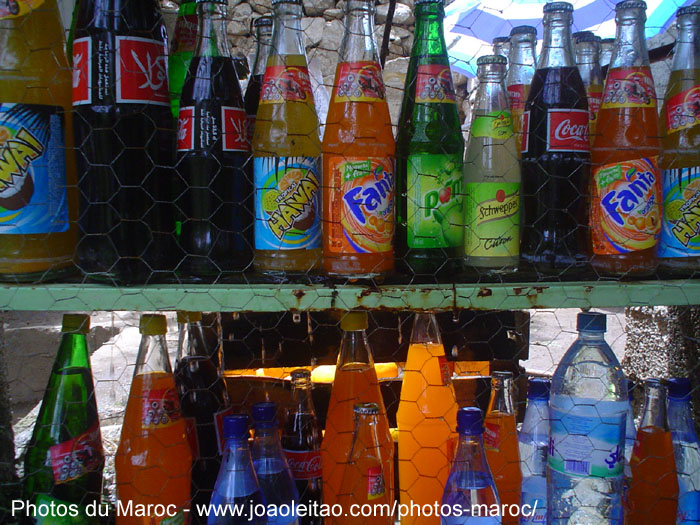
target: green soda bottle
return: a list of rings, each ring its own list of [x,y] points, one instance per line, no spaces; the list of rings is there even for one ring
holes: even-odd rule
[[[86,506],[99,504],[101,492],[104,456],[86,336],[89,330],[90,319],[87,315],[67,314],[63,316],[62,338],[40,409],[36,424],[26,452],[24,466],[24,499],[37,507],[35,515],[32,508],[27,517],[29,523],[97,524],[100,519],[87,517]],[[58,515],[60,506],[76,510],[77,516],[61,516],[59,522],[57,516],[43,516],[43,510],[52,508],[52,502],[54,511]]]
[[[462,172],[464,144],[443,29],[444,7],[443,0],[416,0],[415,5],[415,36],[407,74],[397,139],[397,228],[396,240],[397,258],[404,271],[411,275],[453,275],[460,265],[461,249],[463,238],[462,213]]]
[[[178,119],[180,98],[187,72],[195,50],[198,25],[198,18],[196,12],[196,0],[183,0],[179,8],[168,60],[168,68],[171,108],[174,119]]]

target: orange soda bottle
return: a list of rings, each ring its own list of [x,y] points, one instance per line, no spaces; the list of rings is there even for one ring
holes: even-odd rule
[[[513,406],[512,395],[512,387],[513,373],[506,371],[495,371],[492,376],[491,395],[485,421],[484,441],[487,460],[493,474],[501,504],[510,506],[515,505],[520,505],[522,477],[519,448],[516,426],[516,418]],[[502,517],[502,524],[519,524],[519,519],[517,515],[512,515],[507,510]]]
[[[415,317],[404,372],[397,417],[399,436],[399,480],[401,503],[409,506],[413,503],[421,505],[433,505],[441,500],[450,471],[456,435],[453,425],[456,420],[458,407],[451,379],[452,370],[447,361],[434,314],[417,313]],[[416,516],[402,517],[402,523],[437,524],[440,520],[439,516]]]
[[[628,494],[628,508],[625,518],[625,523],[635,525],[675,523],[679,491],[672,439],[667,422],[666,413],[666,386],[657,379],[646,379],[645,384],[645,399],[642,419],[639,427],[630,462],[632,480]]]
[[[341,488],[344,467],[348,460],[348,454],[351,448],[353,436],[354,405],[358,403],[376,403],[378,408],[376,432],[382,453],[384,479],[389,501],[394,501],[394,478],[393,474],[394,446],[391,436],[386,411],[375,370],[371,351],[365,332],[368,325],[366,312],[348,312],[340,323],[343,335],[327,413],[325,431],[321,449],[323,488],[323,503],[330,505],[337,503]]]
[[[128,515],[117,515],[116,525],[153,525],[171,523],[185,523],[185,509],[189,508],[190,488],[191,450],[186,437],[186,425],[180,411],[180,405],[165,343],[166,323],[165,316],[144,314],[140,320],[140,331],[142,338],[123,422],[120,441],[115,458],[116,482],[118,498],[123,509],[132,508]],[[173,505],[178,511],[176,516],[137,516],[136,505]]]
[[[331,275],[343,277],[375,277],[392,270],[394,266],[393,243],[395,194],[394,187],[394,159],[395,147],[386,95],[374,35],[374,2],[370,0],[348,0],[345,5],[345,34],[341,47],[322,145],[323,157],[323,270]]]

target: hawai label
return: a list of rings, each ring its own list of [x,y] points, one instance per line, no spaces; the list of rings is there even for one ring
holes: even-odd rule
[[[666,102],[666,127],[667,133],[674,133],[700,124],[700,84],[670,97]]]
[[[278,104],[287,101],[306,101],[312,104],[313,98],[309,73],[306,65],[298,66],[286,65],[268,65],[266,68],[261,89],[260,104]]]
[[[86,506],[78,503],[61,500],[45,494],[37,494],[35,501],[36,510],[33,514],[33,522],[37,525],[94,525],[99,523],[99,517],[95,516],[89,517],[87,515],[88,510]],[[46,508],[49,512],[39,512]],[[66,509],[65,516],[62,509]],[[54,509],[53,513],[50,509]]]
[[[367,471],[367,499],[369,501],[381,498],[385,495],[386,490],[385,486],[385,482],[381,466],[375,466],[373,467],[369,467]]]
[[[441,248],[461,246],[463,241],[463,192],[462,157],[458,154],[435,154],[423,153],[408,156],[407,169],[407,245],[412,248]]]
[[[203,150],[207,151],[219,143],[222,151],[248,151],[246,120],[245,111],[240,108],[215,104],[207,105],[203,104],[198,107],[191,106],[181,107],[178,118],[178,130],[177,151]]]
[[[378,158],[330,156],[326,161],[329,186],[327,190],[328,202],[326,209],[326,219],[329,225],[329,248],[332,253],[384,253],[392,251],[392,244],[394,229],[394,216],[395,196],[393,160],[387,157]]]
[[[418,65],[417,70],[415,98],[415,103],[447,103],[456,104],[456,97],[451,73],[449,65],[433,64]]]
[[[663,171],[663,215],[661,235],[658,251],[659,257],[679,257],[700,256],[700,166],[688,168],[677,168]]]
[[[68,207],[66,199],[65,126],[63,108],[54,106],[0,103],[0,234],[36,234],[68,231]]]
[[[464,207],[465,207],[465,255],[473,257],[511,257],[519,255],[520,194],[520,183],[501,183],[482,182],[466,184]]]
[[[142,394],[142,429],[155,429],[168,427],[178,422],[182,417],[180,410],[180,405],[178,395],[174,388],[160,389],[148,390]]]
[[[306,480],[320,478],[322,474],[321,456],[320,451],[297,451],[284,449],[285,456],[294,479],[297,480]]]
[[[104,457],[99,424],[97,420],[92,427],[77,437],[50,447],[48,451],[48,458],[53,471],[54,482],[58,484],[65,483],[81,477],[87,473],[99,469],[104,463]]]
[[[44,0],[2,0],[0,3],[0,20],[4,19],[17,18],[27,14],[44,3]]]
[[[631,69],[610,69],[607,74],[601,109],[631,107],[656,107],[656,94],[653,80],[649,67]]]
[[[320,247],[320,241],[319,188],[320,184],[319,169],[319,159],[311,157],[255,157],[254,163],[255,205],[255,249],[267,250],[314,249]]]
[[[642,250],[654,247],[658,241],[661,228],[661,179],[656,157],[652,157],[605,165],[594,169],[592,188],[591,232],[594,253],[604,255],[625,253]]]
[[[334,91],[334,102],[340,102],[357,101],[366,102],[383,101],[385,98],[385,86],[383,80],[380,66],[377,62],[369,61],[361,62],[344,62],[339,64],[336,75],[336,88]]]
[[[475,117],[472,123],[471,130],[472,137],[478,138],[482,137],[500,140],[506,140],[513,136],[513,125],[510,111],[496,111]]]
[[[167,70],[167,52],[165,43],[161,41],[129,36],[116,36],[116,103],[137,103],[170,106]]]
[[[589,139],[589,114],[588,110],[569,109],[549,109],[547,113],[547,151],[576,152],[587,152],[590,150]]]

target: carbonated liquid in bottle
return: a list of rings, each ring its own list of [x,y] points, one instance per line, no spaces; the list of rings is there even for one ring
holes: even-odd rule
[[[529,95],[530,85],[536,69],[536,54],[535,50],[537,35],[537,31],[535,27],[523,25],[514,27],[510,32],[511,52],[505,82],[511,111],[513,128],[516,141],[516,148],[519,158],[522,152],[523,124],[525,104]]]
[[[575,49],[576,63],[582,78],[583,83],[586,89],[589,111],[589,140],[591,143],[595,135],[597,114],[601,105],[604,79],[600,65],[600,44],[601,38],[588,31],[582,31],[573,34],[573,38],[575,43]]]
[[[196,47],[198,24],[196,0],[184,0],[179,6],[168,58],[168,69],[171,109],[173,118],[177,119],[179,114],[180,97],[190,63]]]

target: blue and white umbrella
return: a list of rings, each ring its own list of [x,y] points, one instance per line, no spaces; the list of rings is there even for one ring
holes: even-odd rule
[[[447,44],[454,70],[471,77],[476,76],[476,60],[479,56],[490,54],[492,50],[491,44],[494,37],[508,36],[512,28],[521,25],[530,25],[538,28],[538,39],[543,38],[542,11],[545,2],[540,0],[456,0],[446,7],[445,27]],[[615,37],[615,0],[573,0],[574,9],[573,20],[573,31],[590,30],[602,38]],[[694,0],[647,0],[646,38],[665,32],[674,19],[677,8],[692,4]]]

